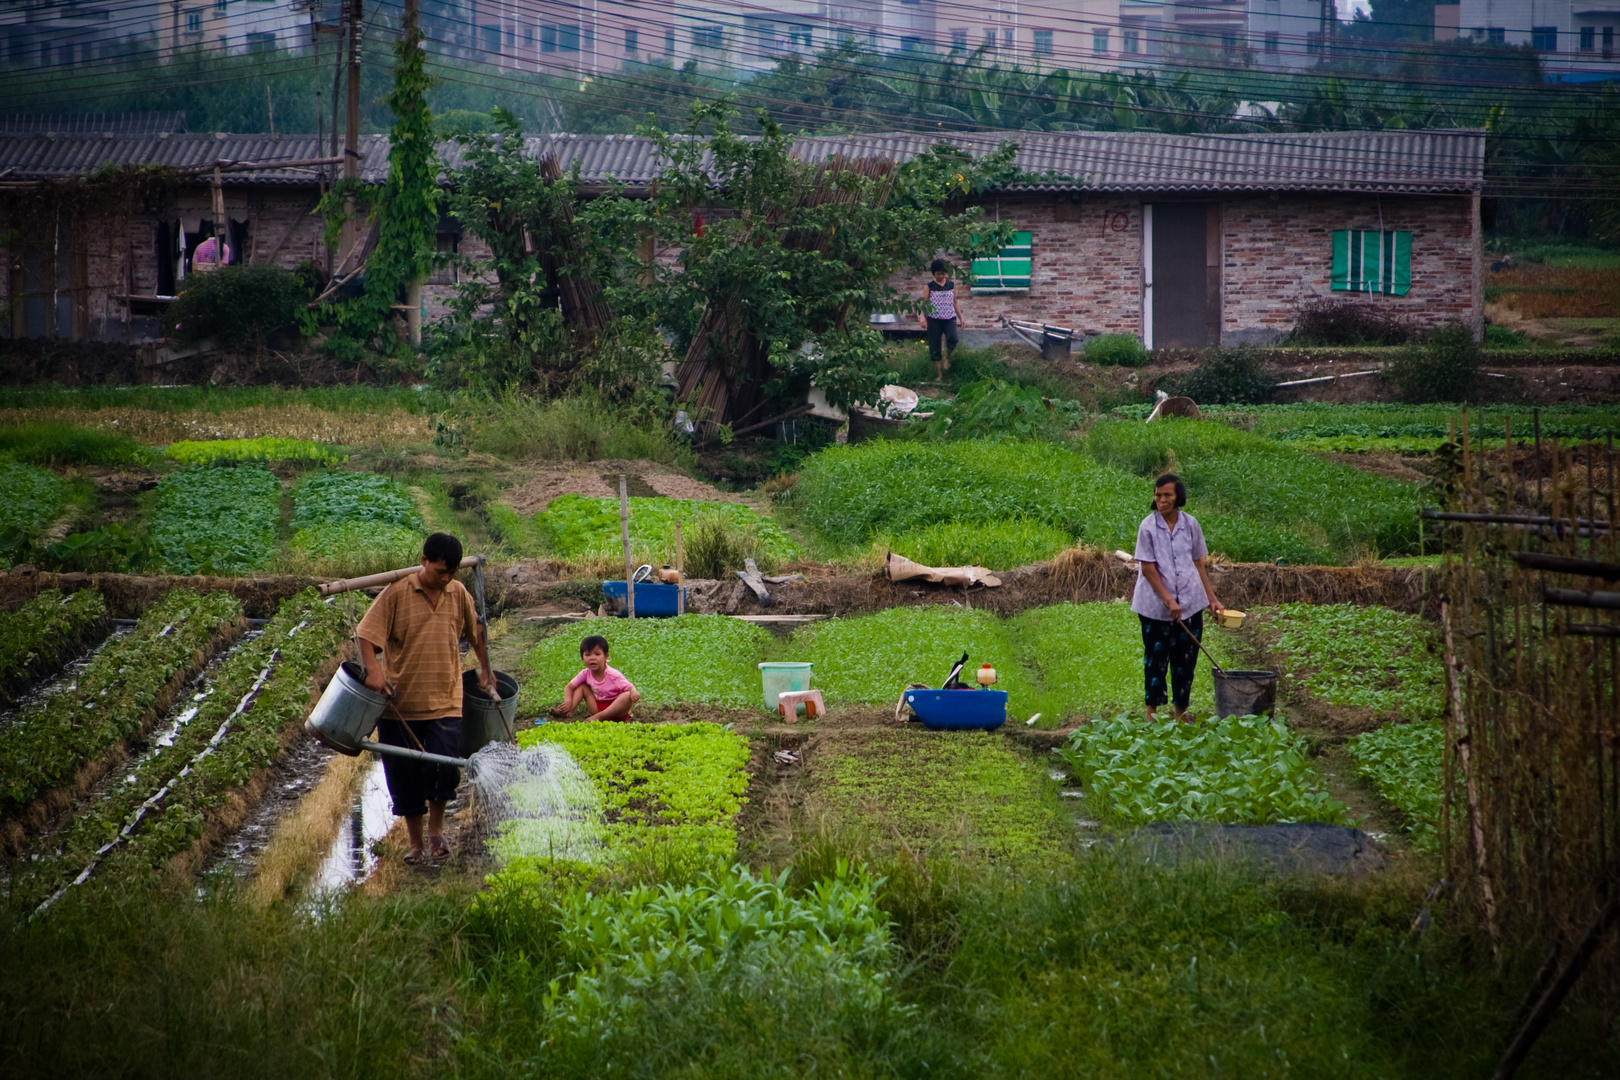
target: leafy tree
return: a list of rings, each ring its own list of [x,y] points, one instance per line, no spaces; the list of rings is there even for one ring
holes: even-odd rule
[[[760,136],[749,140],[731,131],[729,103],[695,105],[684,135],[648,129],[667,165],[645,199],[616,194],[591,201],[582,214],[598,253],[613,310],[668,327],[685,357],[679,373],[681,397],[694,403],[710,426],[769,416],[766,399],[804,391],[813,378],[835,404],[874,399],[882,380],[881,336],[868,325],[871,311],[918,311],[918,302],[902,296],[888,283],[893,273],[921,269],[942,250],[965,260],[995,251],[1010,239],[1011,226],[985,226],[978,208],[960,209],[951,202],[1012,179],[1015,145],[978,159],[940,147],[899,167],[883,158],[808,163],[790,156],[791,138],[767,114],[759,114]]]

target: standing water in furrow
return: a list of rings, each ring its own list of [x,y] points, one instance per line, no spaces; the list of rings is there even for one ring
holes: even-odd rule
[[[134,627],[122,626],[115,629],[107,636],[81,656],[71,662],[55,677],[48,680],[32,691],[18,698],[11,707],[0,711],[0,726],[10,723],[18,714],[56,695],[76,689],[79,678],[98,655],[113,643],[129,635]]]
[[[385,784],[381,759],[375,759],[365,766],[362,780],[351,804],[350,811],[322,862],[311,886],[311,894],[318,897],[339,888],[365,880],[377,862],[372,846],[387,834],[393,823],[392,803]]]

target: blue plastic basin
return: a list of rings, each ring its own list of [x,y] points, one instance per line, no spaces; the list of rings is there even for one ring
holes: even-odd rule
[[[991,730],[1002,726],[1006,719],[1007,692],[987,690],[919,690],[906,691],[905,701],[926,727],[935,730]]]
[[[678,594],[685,587],[652,582],[642,581],[635,584],[636,617],[672,617],[678,614]],[[604,595],[618,605],[617,615],[624,618],[628,613],[626,606],[626,588],[624,581],[603,581]]]

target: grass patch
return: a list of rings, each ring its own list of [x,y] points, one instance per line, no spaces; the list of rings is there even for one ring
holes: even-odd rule
[[[127,435],[57,423],[24,423],[19,425],[0,427],[0,455],[8,455],[18,461],[39,465],[98,465],[109,466],[150,464],[155,456]]]
[[[1329,706],[1365,708],[1386,719],[1418,719],[1436,717],[1443,711],[1444,678],[1441,662],[1434,650],[1434,628],[1418,617],[1380,608],[1349,604],[1317,605],[1299,603],[1279,605],[1267,620],[1281,632],[1270,649],[1289,669],[1287,680]]]
[[[244,463],[235,467],[193,466],[171,473],[159,482],[150,534],[171,573],[239,574],[261,569],[274,555],[276,530],[280,519],[280,482],[261,463]]]
[[[1382,796],[1400,812],[1403,826],[1415,846],[1427,851],[1438,851],[1442,790],[1442,760],[1446,736],[1439,721],[1404,724],[1391,724],[1351,739],[1347,747],[1357,763],[1357,773],[1374,784]]]
[[[10,703],[17,693],[59,668],[84,647],[88,638],[101,626],[106,613],[105,603],[99,591],[87,588],[66,596],[54,589],[41,591],[15,612],[0,613],[0,703]]]
[[[1021,866],[1050,865],[1067,850],[1055,787],[1036,764],[1016,752],[998,732],[935,732],[882,730],[831,741],[818,750],[811,782],[811,806],[834,830],[849,830],[887,848],[896,833],[920,860],[944,856]]]
[[[543,639],[523,658],[527,676],[522,708],[535,710],[561,700],[564,687],[582,668],[578,643],[586,633],[605,634],[611,645],[610,663],[635,684],[643,706],[691,703],[708,704],[734,708],[759,707],[762,701],[762,684],[757,664],[770,637],[769,631],[725,616],[690,614],[673,618],[608,621],[573,627]]]
[[[1103,818],[1132,825],[1174,819],[1245,824],[1288,822],[1348,823],[1345,807],[1325,794],[1321,779],[1305,756],[1303,745],[1278,718],[1252,717],[1213,718],[1199,723],[1152,723],[1140,718],[1121,717],[1081,727],[1058,753],[1087,791],[1088,805]]]

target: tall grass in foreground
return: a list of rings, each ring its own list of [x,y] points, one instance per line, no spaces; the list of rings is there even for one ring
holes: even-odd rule
[[[668,898],[636,897],[612,878],[591,883],[595,901],[577,891],[587,867],[557,879],[533,916],[489,923],[470,921],[468,890],[452,878],[381,897],[345,896],[314,915],[291,904],[260,909],[189,887],[69,897],[46,918],[29,924],[14,910],[0,929],[0,1072],[20,1080],[74,1076],[1369,1077],[1441,1080],[1482,1076],[1499,1053],[1519,994],[1539,957],[1511,958],[1499,974],[1482,949],[1470,951],[1457,914],[1442,903],[1420,940],[1407,932],[1427,881],[1398,872],[1358,887],[1315,881],[1263,881],[1216,864],[1145,865],[1098,848],[1056,873],[1011,876],[940,859],[861,859],[861,850],[813,831],[794,854],[781,888],[748,885],[747,918],[705,921],[673,936],[664,924],[703,899],[681,885]],[[1603,1018],[1576,1000],[1553,1024],[1520,1075],[1532,1079],[1615,1075],[1620,1053]],[[842,898],[866,906],[863,880],[875,896],[890,944],[857,923],[865,916],[847,905],[840,932],[854,930],[878,940],[844,939],[844,956],[859,951],[860,972],[792,946],[821,936],[804,913],[835,908],[827,883],[844,880]],[[615,944],[682,940],[702,951],[615,955]],[[629,931],[625,937],[587,940],[590,926]],[[663,973],[638,981],[644,963]],[[589,975],[588,1000],[573,989]]]

